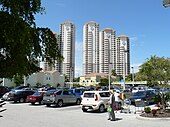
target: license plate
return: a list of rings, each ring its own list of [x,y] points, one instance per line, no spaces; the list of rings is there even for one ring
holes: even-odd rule
[[[89,107],[85,107],[85,109],[89,109]]]

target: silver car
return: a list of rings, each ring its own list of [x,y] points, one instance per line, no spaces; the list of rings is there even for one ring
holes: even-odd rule
[[[58,106],[61,107],[65,104],[78,104],[78,106],[81,102],[81,97],[79,96],[77,96],[70,91],[71,90],[65,89],[60,89],[58,90],[50,90],[45,93],[43,99],[43,103],[48,107],[52,105]]]

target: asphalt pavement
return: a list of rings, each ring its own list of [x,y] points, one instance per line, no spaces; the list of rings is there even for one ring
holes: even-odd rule
[[[105,113],[89,112],[83,113],[79,105],[71,106],[66,106],[61,108],[51,107],[47,107],[43,105],[35,105],[33,106],[27,103],[17,103],[15,104],[7,102],[3,107],[7,109],[7,110],[1,113],[0,114],[1,115],[0,120],[0,127],[169,127],[170,125],[170,119],[158,119],[144,118],[139,116],[141,112],[139,112],[143,109],[137,108],[137,110],[134,106],[130,106],[130,112],[132,113],[120,113],[120,111],[115,112],[116,117],[116,121],[111,121],[107,120],[108,118],[108,114],[106,111]],[[135,115],[135,111],[137,111],[136,113]]]

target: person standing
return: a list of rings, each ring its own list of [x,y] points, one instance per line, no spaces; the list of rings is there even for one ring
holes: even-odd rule
[[[119,90],[115,90],[117,91],[114,93],[115,98],[116,110],[121,110],[122,108],[122,100],[121,95]]]
[[[114,110],[115,103],[115,99],[114,92],[111,90],[109,91],[111,95],[110,94],[110,98],[109,103],[111,108],[111,112],[109,112],[109,116],[108,120],[115,121],[116,120]]]

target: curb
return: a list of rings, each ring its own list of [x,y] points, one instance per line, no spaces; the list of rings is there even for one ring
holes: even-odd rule
[[[165,121],[170,121],[170,118],[169,117],[161,118],[155,118],[143,117],[139,115],[135,118],[139,120],[149,120],[154,121],[158,120]]]

